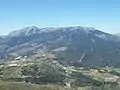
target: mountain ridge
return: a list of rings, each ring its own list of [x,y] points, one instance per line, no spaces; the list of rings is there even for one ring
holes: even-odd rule
[[[50,31],[63,30],[63,29],[68,30],[78,30],[91,31],[98,30],[92,27],[83,27],[79,26],[67,27],[52,27],[40,28],[36,26],[32,26],[30,27],[26,27],[22,29],[13,31],[7,35],[13,36],[12,35],[22,34],[26,33],[24,34],[28,35],[26,34],[31,32],[31,34],[33,34],[43,32],[47,32],[48,29],[48,33]]]

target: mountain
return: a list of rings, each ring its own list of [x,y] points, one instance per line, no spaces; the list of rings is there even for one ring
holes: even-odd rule
[[[71,27],[64,27],[52,28],[54,27],[46,28],[39,28],[35,26],[31,26],[33,27],[27,27],[20,30],[14,31],[9,34],[9,35],[0,38],[0,56],[1,60],[9,60],[18,58],[21,59],[25,59],[40,60],[44,58],[54,59],[60,63],[67,66],[67,65],[79,67],[81,66],[98,67],[103,67],[110,66],[119,67],[120,62],[119,57],[120,59],[120,41],[118,40],[116,35],[114,35],[107,33],[101,31],[91,27],[83,27],[79,26]]]
[[[24,36],[28,36],[34,34],[40,33],[39,27],[38,29],[36,26],[31,26],[33,27],[26,27],[20,30],[14,31],[9,34],[9,36],[15,37]]]
[[[117,33],[116,36],[119,37],[120,37],[120,33]]]

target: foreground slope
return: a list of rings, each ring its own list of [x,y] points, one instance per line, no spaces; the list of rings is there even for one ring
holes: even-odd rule
[[[84,68],[86,67],[77,68],[72,66],[70,67],[65,67],[59,63],[53,60],[49,60],[37,61],[30,60],[32,61],[9,61],[2,63],[0,63],[0,90],[119,90],[120,88],[120,69],[118,68],[88,68],[90,67]]]
[[[67,90],[62,87],[55,85],[41,85],[29,84],[21,82],[17,83],[19,82],[10,82],[0,81],[0,90]]]

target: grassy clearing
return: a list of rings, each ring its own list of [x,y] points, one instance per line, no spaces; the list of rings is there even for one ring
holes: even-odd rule
[[[21,82],[22,83],[12,82],[8,82],[0,81],[0,90],[65,90],[65,89],[59,86],[55,85],[40,85],[28,84]]]

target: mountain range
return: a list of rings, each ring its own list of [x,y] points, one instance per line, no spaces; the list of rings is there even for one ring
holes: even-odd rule
[[[107,67],[105,66],[112,67],[120,67],[120,39],[119,35],[115,35],[103,32],[94,28],[90,27],[83,27],[79,26],[69,27],[60,27],[56,28],[52,27],[48,28],[39,28],[35,26],[31,26],[33,27],[26,27],[20,30],[18,30],[14,31],[7,35],[3,37],[1,35],[0,40],[0,57],[1,61],[12,60],[16,59],[16,60],[20,59],[25,60],[30,60],[28,59],[35,60],[42,60],[43,58],[52,59],[53,59],[64,65],[69,66],[74,66],[79,67],[83,66],[90,67]]]

